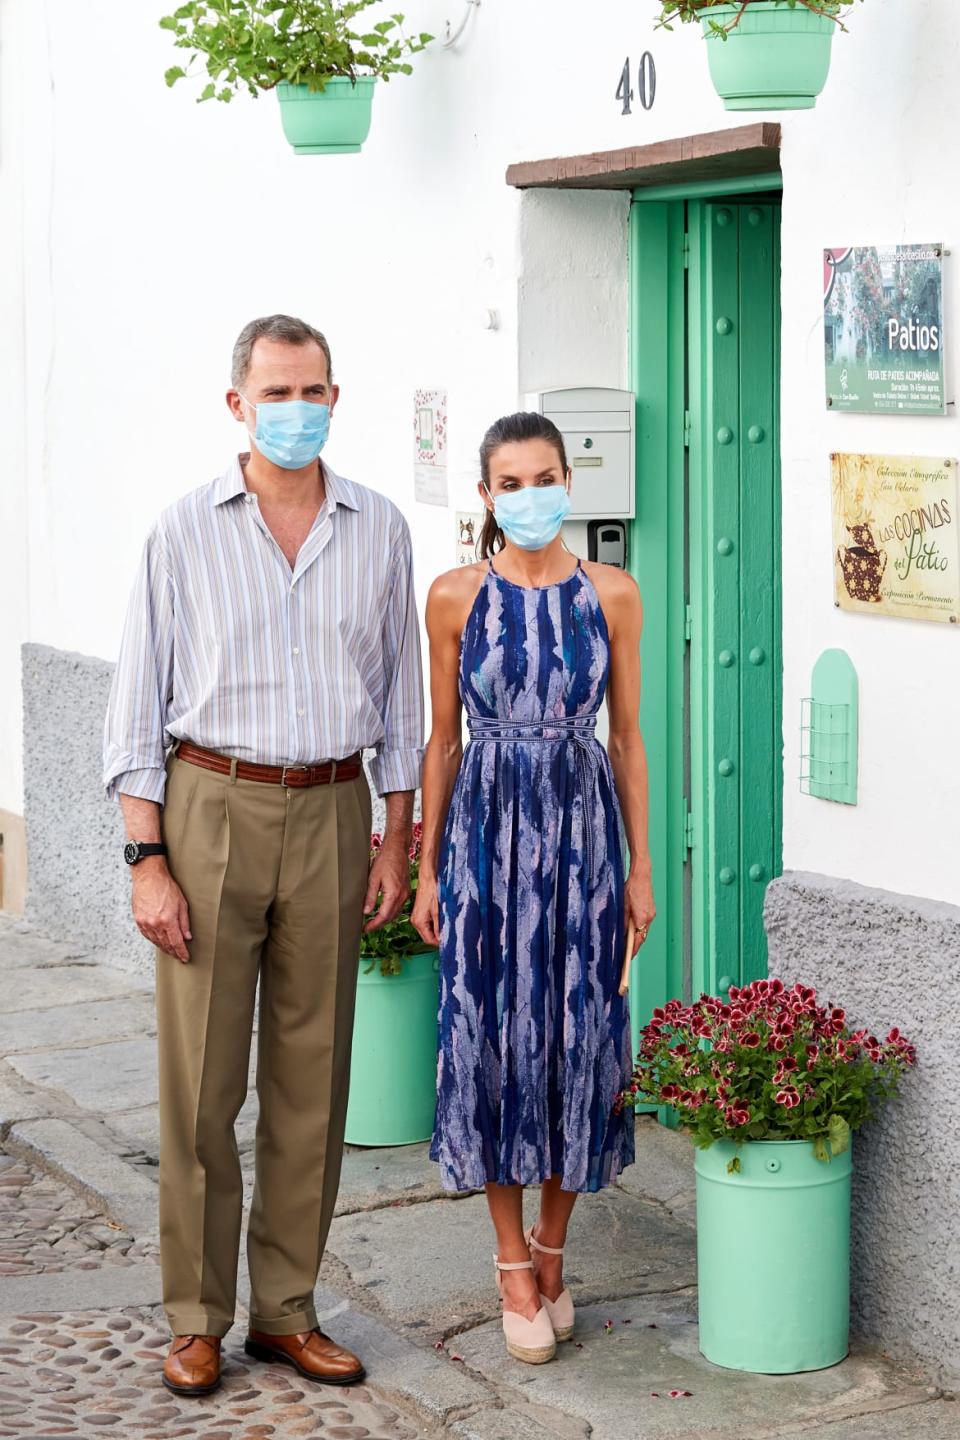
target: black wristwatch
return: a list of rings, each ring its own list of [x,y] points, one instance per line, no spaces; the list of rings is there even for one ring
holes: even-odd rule
[[[167,854],[167,848],[164,844],[158,843],[128,842],[124,845],[123,857],[128,865],[135,865],[148,856]]]

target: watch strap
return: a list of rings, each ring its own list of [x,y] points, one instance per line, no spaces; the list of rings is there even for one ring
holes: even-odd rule
[[[167,854],[167,848],[165,844],[153,842],[127,842],[124,847],[124,856],[128,864],[136,864],[141,860],[150,856]]]

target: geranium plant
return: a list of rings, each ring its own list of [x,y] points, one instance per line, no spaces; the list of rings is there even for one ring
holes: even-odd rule
[[[896,1094],[902,1073],[915,1063],[915,1049],[894,1027],[883,1042],[863,1029],[850,1031],[843,1008],[817,1004],[816,990],[798,983],[788,990],[779,978],[757,980],[742,988],[731,986],[728,1000],[703,994],[691,1007],[673,999],[657,1010],[641,1033],[641,1045],[625,1103],[673,1106],[697,1147],[706,1148],[718,1140],[812,1140],[816,1157],[825,1161],[847,1149],[851,1132],[876,1115],[881,1105]],[[739,1157],[735,1157],[728,1168],[739,1170]]]
[[[411,955],[429,952],[433,947],[424,942],[411,923],[410,919],[417,890],[422,842],[422,824],[418,822],[413,825],[413,838],[409,853],[411,894],[400,913],[394,920],[363,936],[362,953],[371,962],[364,973],[370,973],[378,961],[382,975],[389,976],[402,974],[404,960]],[[374,833],[371,838],[370,859],[374,859],[382,847],[383,839],[381,833]]]
[[[392,14],[357,34],[351,22],[380,0],[188,0],[158,23],[174,35],[174,45],[191,53],[186,67],[176,65],[165,71],[168,87],[187,76],[199,61],[209,77],[199,99],[228,101],[243,88],[254,96],[283,82],[322,92],[332,77],[355,79],[361,74],[389,80],[392,74],[412,72],[409,57],[423,50],[433,37],[425,33],[412,38],[403,35],[403,14]]]
[[[699,22],[707,18],[710,33],[725,39],[730,32],[738,26],[745,10],[754,0],[657,0],[661,11],[655,26],[671,30],[675,21],[682,23]],[[839,28],[845,30],[842,16],[856,0],[774,0],[790,9],[800,6],[836,22]],[[736,4],[737,12],[732,18],[723,21],[709,18],[707,12],[719,5],[730,6]]]

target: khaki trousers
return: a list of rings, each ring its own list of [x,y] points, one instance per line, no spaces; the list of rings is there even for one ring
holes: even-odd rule
[[[188,902],[192,935],[189,965],[160,952],[156,953],[160,1107],[160,1226],[164,1305],[173,1333],[224,1336],[234,1321],[243,1191],[234,1124],[246,1096],[255,997],[260,991],[255,1182],[247,1239],[251,1325],[267,1333],[290,1335],[316,1326],[313,1291],[336,1199],[341,1165],[363,905],[368,873],[371,800],[366,778],[298,790],[216,774],[171,757],[163,820],[170,867]]]

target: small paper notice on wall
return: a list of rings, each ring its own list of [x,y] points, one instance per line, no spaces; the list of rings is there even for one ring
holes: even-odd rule
[[[418,502],[442,506],[448,505],[447,446],[447,391],[443,389],[418,389],[414,397],[414,476],[415,498]]]
[[[477,550],[484,517],[483,512],[469,512],[457,511],[455,515],[456,538],[455,543],[456,562],[458,566],[474,564],[478,558]]]

